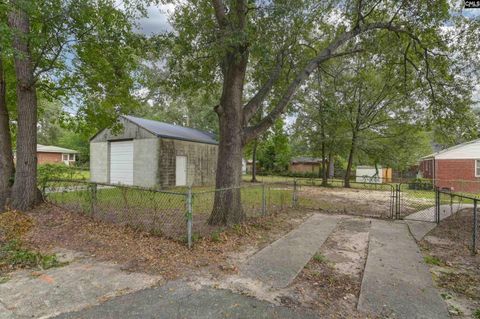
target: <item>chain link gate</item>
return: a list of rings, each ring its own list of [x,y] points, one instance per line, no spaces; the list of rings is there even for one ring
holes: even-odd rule
[[[399,183],[396,187],[396,204],[395,219],[404,219],[428,222],[436,222],[436,197],[435,190],[432,184],[417,182],[413,182],[409,183]]]

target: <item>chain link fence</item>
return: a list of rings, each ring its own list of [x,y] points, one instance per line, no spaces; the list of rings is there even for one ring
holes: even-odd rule
[[[368,217],[383,218],[393,218],[395,205],[395,188],[389,184],[382,184],[362,182],[361,183],[353,182],[350,183],[350,188],[345,188],[343,183],[336,181],[325,186],[322,185],[322,181],[309,179],[305,180],[299,179],[297,188],[298,206],[302,208],[315,210],[330,213],[337,213]]]
[[[47,181],[43,187],[44,198],[49,202],[70,211],[86,214],[94,218],[113,223],[128,226],[171,238],[178,238],[185,234],[185,194],[181,193],[161,191],[151,189],[94,183],[84,181],[64,180]]]
[[[321,179],[305,178],[267,183],[244,183],[239,188],[241,195],[241,205],[247,218],[260,217],[281,212],[293,208],[331,213],[336,213],[388,219],[406,219],[430,222],[437,222],[451,216],[463,216],[463,209],[468,209],[476,195],[442,190],[438,190],[442,195],[437,198],[436,190],[431,183],[420,183],[416,181],[394,184],[359,182],[350,182],[350,188],[345,188],[343,182],[338,180],[330,180],[326,187]],[[209,225],[208,220],[213,210],[215,196],[227,196],[232,189],[194,188],[180,188],[175,191],[169,191],[126,186],[102,184],[79,180],[50,180],[43,184],[42,188],[45,199],[51,203],[71,211],[88,215],[94,218],[117,224],[129,226],[177,240],[184,240],[191,245],[196,238],[215,235],[221,228]]]
[[[178,240],[185,240],[190,246],[196,238],[210,235],[220,228],[217,226],[208,225],[208,219],[213,209],[215,194],[226,194],[232,188],[219,190],[202,188],[198,189],[190,188],[176,192],[128,186],[102,184],[76,180],[49,180],[42,185],[42,192],[45,200],[69,211],[85,214],[93,218],[116,224],[128,226],[155,234]],[[247,218],[259,217],[280,212],[292,207],[292,201],[294,189],[292,184],[247,184],[240,187],[242,206]]]
[[[479,249],[478,242],[478,234],[480,230],[478,219],[480,207],[480,197],[467,196],[461,193],[457,193],[443,190],[437,190],[435,201],[435,221],[439,224],[440,232],[444,238],[453,243],[459,244],[465,248],[470,250],[471,254],[477,254]]]

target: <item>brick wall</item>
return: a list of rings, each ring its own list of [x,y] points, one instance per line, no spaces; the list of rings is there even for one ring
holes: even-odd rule
[[[429,160],[424,160],[420,163],[419,167],[419,171],[421,172],[423,178],[432,179],[433,179],[433,159],[427,159]]]
[[[60,153],[49,153],[37,152],[37,163],[40,164],[45,164],[49,163],[50,164],[59,163],[63,163],[62,158],[62,154]]]
[[[475,177],[475,160],[471,159],[448,159],[443,160],[436,160],[436,186],[442,188],[451,188],[453,191],[479,193],[480,191],[480,177]]]

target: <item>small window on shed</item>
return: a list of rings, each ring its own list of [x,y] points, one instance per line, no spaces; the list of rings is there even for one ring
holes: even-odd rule
[[[68,161],[68,158],[69,154],[62,154],[62,160],[64,161]]]
[[[70,161],[74,161],[75,159],[75,154],[69,154],[69,159]]]
[[[476,177],[480,177],[480,159],[478,159],[476,160],[475,175]]]

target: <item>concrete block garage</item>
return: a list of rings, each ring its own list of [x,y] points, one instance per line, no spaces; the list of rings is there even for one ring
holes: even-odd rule
[[[213,133],[131,116],[120,116],[119,121],[121,128],[118,132],[111,129],[105,129],[96,134],[90,141],[90,164],[91,180],[95,182],[161,188],[180,186],[214,185],[218,144]]]

